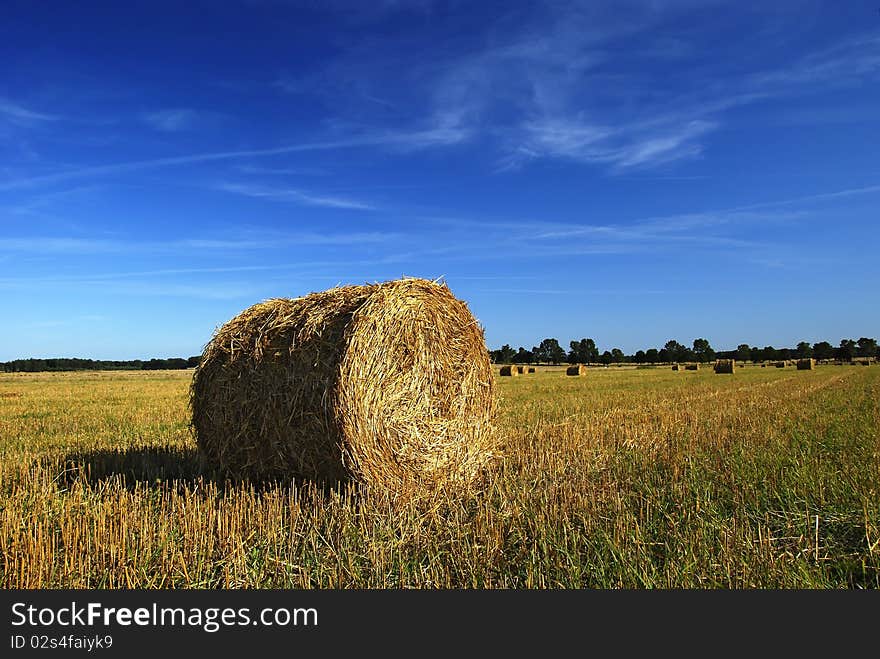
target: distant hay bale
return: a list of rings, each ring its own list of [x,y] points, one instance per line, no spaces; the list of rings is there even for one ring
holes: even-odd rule
[[[679,364],[673,364],[672,367],[672,371],[676,371],[676,372],[684,370]]]
[[[579,365],[573,365],[569,366],[566,370],[566,375],[571,376],[582,376],[587,374],[587,367],[581,364]]]
[[[536,368],[532,366],[528,367],[528,373],[536,373]]]
[[[528,372],[527,367],[522,365],[517,365],[516,367],[518,374],[527,374]]]
[[[519,376],[519,370],[515,366],[511,365],[501,366],[500,372],[500,376]]]
[[[798,359],[796,365],[797,370],[814,370],[816,367],[816,360],[812,358],[806,358],[802,359]]]
[[[779,361],[775,363],[775,367],[778,368],[785,368],[786,364],[784,361]]]
[[[866,360],[862,361],[860,361],[860,364],[863,366],[869,366],[870,364],[870,362]]]
[[[200,450],[210,464],[235,478],[302,478],[328,484],[354,481],[399,492],[429,489],[438,484],[471,482],[493,449],[494,381],[482,330],[464,302],[457,300],[445,285],[421,279],[402,279],[378,284],[339,287],[293,299],[272,299],[249,307],[220,328],[207,345],[191,386],[192,425]]]
[[[687,364],[685,367],[686,370],[695,371],[699,370],[700,366],[697,362],[692,364]]]
[[[714,372],[718,374],[733,374],[735,370],[735,360],[731,359],[720,359],[715,362],[714,368]]]

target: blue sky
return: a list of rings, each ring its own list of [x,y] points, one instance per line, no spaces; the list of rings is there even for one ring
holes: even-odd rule
[[[620,346],[625,352],[705,336],[716,349],[880,335],[878,232],[880,182],[880,14],[876,2],[735,3],[638,1],[573,3],[297,2],[232,0],[220,3],[5,3],[0,29],[0,296],[6,314],[0,326],[0,359],[63,356],[122,359],[197,355],[217,326],[258,300],[407,275],[445,279],[485,326],[487,344],[531,347],[547,336],[567,341],[592,336],[602,350]]]

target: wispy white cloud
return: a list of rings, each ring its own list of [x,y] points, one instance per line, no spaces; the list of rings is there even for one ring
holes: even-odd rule
[[[347,149],[373,146],[388,147],[403,150],[412,150],[434,146],[455,144],[463,140],[465,136],[463,131],[455,129],[432,128],[427,130],[408,132],[384,131],[321,142],[302,143],[270,148],[209,152],[84,167],[0,182],[0,190],[8,190],[44,184],[51,184],[75,179],[104,177],[142,170],[239,159],[265,157],[302,152]]]
[[[120,240],[82,237],[34,236],[11,238],[0,238],[0,252],[39,254],[69,254],[86,255],[90,254],[157,253],[202,251],[209,252],[251,251],[287,249],[302,246],[315,246],[387,244],[401,238],[399,233],[375,231],[336,233],[300,232],[268,236],[264,238],[255,237],[199,239],[193,238],[164,241]]]
[[[583,162],[608,164],[618,169],[624,169],[647,165],[655,165],[697,155],[703,150],[698,139],[716,127],[714,123],[701,120],[688,121],[679,125],[670,125],[644,130],[637,126],[623,125],[613,127],[592,125],[563,118],[554,118],[523,124],[518,138],[522,141],[513,152],[501,160],[501,169],[513,168],[530,159],[546,157],[564,158]]]
[[[52,122],[61,119],[56,115],[35,111],[0,97],[0,116],[11,122],[19,124],[30,124],[40,122]]]
[[[191,129],[199,125],[201,114],[193,109],[183,108],[167,109],[146,113],[142,115],[143,121],[156,130],[166,132],[176,132]]]
[[[487,220],[438,216],[422,218],[426,226],[448,227],[447,233],[456,237],[459,232],[476,233],[491,238],[493,244],[514,246],[528,241],[530,255],[534,257],[571,254],[611,254],[694,246],[719,249],[731,247],[761,248],[762,244],[751,238],[751,227],[801,221],[812,216],[812,210],[796,208],[800,205],[864,195],[880,193],[880,186],[864,187],[759,203],[730,208],[635,219],[621,223],[575,223],[544,220]],[[783,210],[787,205],[795,208]]]
[[[535,159],[566,159],[608,166],[617,173],[702,155],[708,140],[717,129],[736,120],[729,111],[760,102],[823,91],[835,87],[880,78],[880,36],[875,33],[842,42],[768,69],[752,72],[714,67],[710,76],[703,67],[703,50],[713,45],[690,43],[685,33],[656,39],[652,28],[685,7],[675,3],[661,6],[634,3],[628,25],[591,7],[560,5],[560,16],[512,29],[484,48],[453,59],[434,76],[428,76],[432,102],[427,114],[437,126],[454,127],[468,136],[495,136],[502,150],[497,171],[516,169]],[[658,49],[676,61],[677,77],[666,84],[644,76],[644,65],[655,67]]]
[[[360,201],[341,197],[322,195],[317,195],[296,189],[288,188],[279,189],[239,183],[221,183],[215,188],[227,192],[257,198],[263,198],[281,201],[288,201],[311,206],[328,207],[332,208],[358,210],[376,210],[376,206]]]
[[[268,167],[246,164],[236,167],[237,171],[247,174],[252,174],[282,176],[322,176],[330,174],[326,169],[308,166],[284,167]]]

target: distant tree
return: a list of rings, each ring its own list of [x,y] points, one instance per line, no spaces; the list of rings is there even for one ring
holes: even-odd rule
[[[613,348],[611,352],[612,358],[613,363],[624,363],[625,356],[621,349],[617,348]]]
[[[748,361],[751,355],[751,347],[747,344],[741,344],[737,346],[735,359],[741,361]]]
[[[756,346],[750,347],[749,356],[750,360],[755,363],[761,361],[763,358],[763,351]]]
[[[834,358],[834,348],[829,342],[825,341],[815,343],[812,347],[812,355],[818,360],[826,360]]]
[[[772,346],[765,346],[762,350],[761,359],[763,360],[772,361],[777,359],[777,353],[776,349]]]
[[[851,339],[842,339],[839,347],[837,350],[837,358],[844,361],[848,361],[852,360],[856,350],[856,342]]]
[[[860,357],[871,358],[876,356],[878,352],[877,340],[872,338],[862,337],[857,341],[858,350],[858,354]]]
[[[669,351],[665,347],[660,349],[657,353],[657,360],[660,362],[667,362],[672,361],[672,356],[671,358]]]
[[[655,348],[650,348],[645,353],[645,358],[646,362],[651,363],[656,363],[659,361],[661,361],[659,357],[659,351]]]
[[[187,359],[187,367],[193,368],[199,365],[201,361],[201,354],[196,356],[192,356]]]
[[[633,357],[633,361],[638,364],[642,364],[646,363],[647,359],[646,353],[642,350],[638,350]]]
[[[503,363],[510,363],[516,353],[510,346],[509,344],[504,344],[498,352],[498,362]]]
[[[703,338],[698,338],[693,341],[693,353],[696,361],[705,363],[714,360],[715,353],[707,339]]]
[[[602,364],[606,365],[610,364],[613,358],[611,352],[606,350],[600,355],[599,360]]]
[[[795,352],[796,356],[801,359],[805,359],[812,356],[812,349],[811,344],[805,341],[802,341],[797,344]]]
[[[516,355],[514,356],[512,361],[515,363],[526,364],[532,363],[534,359],[531,351],[527,350],[520,346]]]
[[[591,363],[597,360],[599,352],[593,339],[589,338],[583,338],[579,341],[570,341],[570,350],[568,359],[570,363]]]
[[[545,338],[537,348],[533,348],[533,353],[537,362],[553,363],[557,364],[566,360],[566,354],[559,344],[557,339],[553,338]]]
[[[669,361],[687,361],[687,349],[685,346],[674,340],[670,340],[663,346],[667,353]]]

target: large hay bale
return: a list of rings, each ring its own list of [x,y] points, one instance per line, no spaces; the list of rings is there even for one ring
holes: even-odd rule
[[[574,365],[567,367],[566,371],[566,375],[573,376],[582,376],[587,374],[587,366],[580,364],[582,365]]]
[[[798,359],[796,365],[797,370],[814,370],[816,366],[816,360],[812,358],[806,358],[802,359]]]
[[[515,366],[511,365],[507,365],[501,367],[499,372],[500,376],[519,376],[519,370]]]
[[[715,362],[714,368],[714,372],[720,374],[733,374],[735,370],[735,360],[731,359],[720,359]]]
[[[445,285],[421,279],[402,279],[379,284],[339,287],[293,299],[272,299],[250,307],[221,327],[206,347],[191,387],[192,426],[200,449],[210,464],[233,476],[256,478],[302,478],[330,485],[352,480],[392,490],[472,481],[493,449],[494,381],[483,332],[463,301],[457,300]]]

